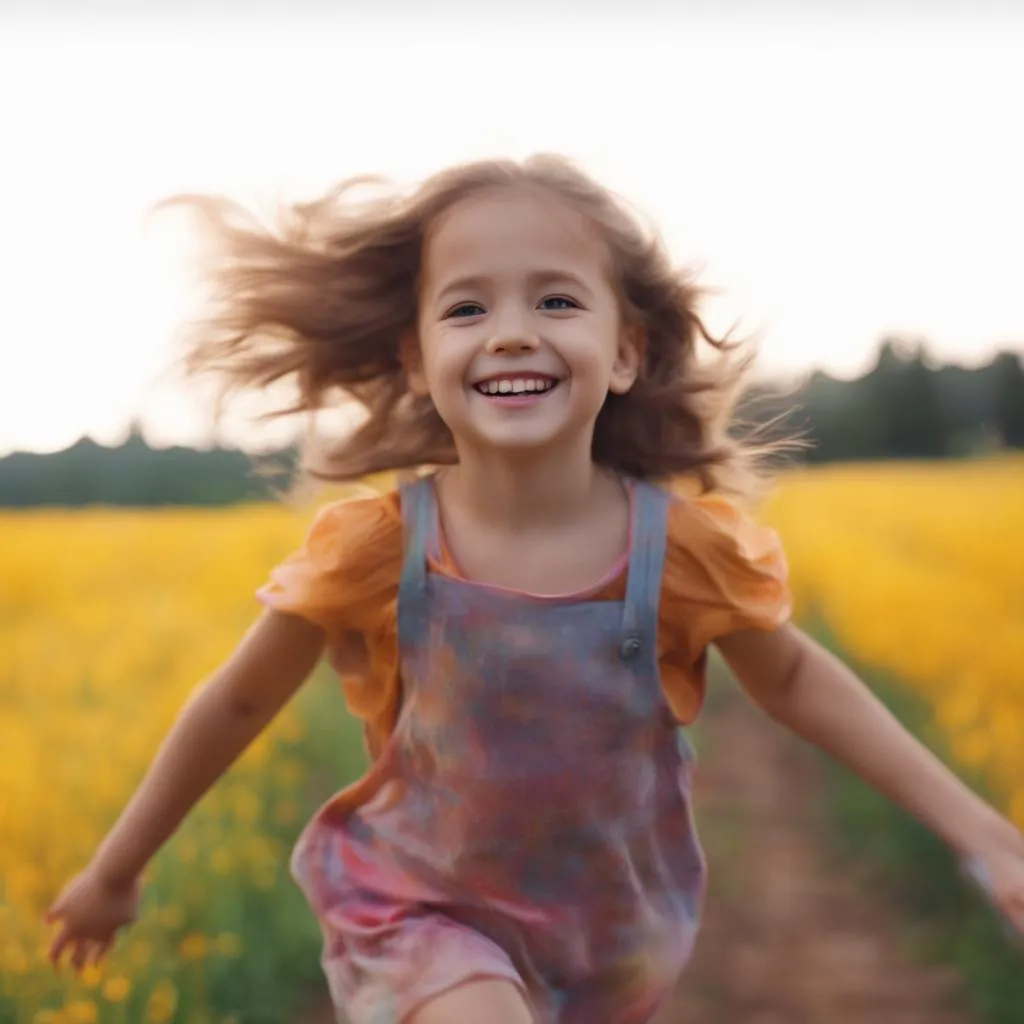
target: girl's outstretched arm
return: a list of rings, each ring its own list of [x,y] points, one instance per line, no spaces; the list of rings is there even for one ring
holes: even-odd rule
[[[194,694],[176,720],[140,786],[82,874],[71,882],[47,913],[47,920],[64,922],[50,953],[55,963],[65,948],[72,948],[72,963],[80,968],[88,958],[98,959],[110,944],[118,927],[134,919],[138,893],[138,878],[146,864],[177,829],[189,811],[271,721],[312,672],[324,649],[325,635],[320,628],[296,616],[267,611],[248,632],[232,656]]]
[[[984,863],[995,903],[1024,936],[1024,837],[1011,823],[977,795],[910,734],[849,668],[824,648],[791,624],[770,632],[745,631],[717,640],[717,645],[743,687],[769,715],[850,767],[858,776],[905,809],[944,840],[966,864]]]

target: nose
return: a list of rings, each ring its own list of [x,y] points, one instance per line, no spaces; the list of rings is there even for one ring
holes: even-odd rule
[[[486,351],[490,354],[520,355],[536,351],[540,344],[540,340],[535,329],[527,317],[516,311],[508,311],[494,321],[492,332],[488,340]]]

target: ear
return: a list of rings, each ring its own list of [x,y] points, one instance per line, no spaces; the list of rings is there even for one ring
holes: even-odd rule
[[[410,328],[401,335],[399,343],[399,358],[411,391],[416,397],[426,397],[429,393],[423,368],[421,350],[418,335],[414,328]]]
[[[647,344],[647,337],[645,329],[638,325],[622,328],[619,343],[612,369],[609,390],[616,394],[625,394],[631,389],[639,374]]]

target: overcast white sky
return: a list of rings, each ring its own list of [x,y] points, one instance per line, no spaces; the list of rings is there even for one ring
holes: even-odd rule
[[[130,418],[142,413],[154,442],[197,441],[206,428],[199,404],[163,376],[188,297],[182,239],[167,228],[143,230],[147,206],[177,190],[221,190],[245,200],[304,194],[350,174],[379,171],[410,181],[456,159],[548,149],[563,150],[658,219],[677,258],[706,266],[708,282],[727,289],[712,318],[764,331],[761,364],[769,372],[801,372],[817,365],[847,376],[867,367],[880,335],[891,330],[925,335],[939,358],[978,363],[1000,347],[1024,348],[1024,145],[1020,128],[1024,81],[1024,14],[1015,3],[816,4],[785,1],[544,5],[535,0],[503,5],[500,16],[486,3],[235,3],[134,5],[94,2],[85,20],[68,2],[5,0],[0,7],[0,346],[0,448],[57,449],[86,433],[108,443],[119,440]]]

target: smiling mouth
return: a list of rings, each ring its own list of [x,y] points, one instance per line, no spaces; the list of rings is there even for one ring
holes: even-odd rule
[[[478,382],[473,385],[474,390],[488,397],[520,397],[541,395],[551,391],[561,382],[557,379],[550,377],[527,376],[521,377],[507,377],[490,379]]]

